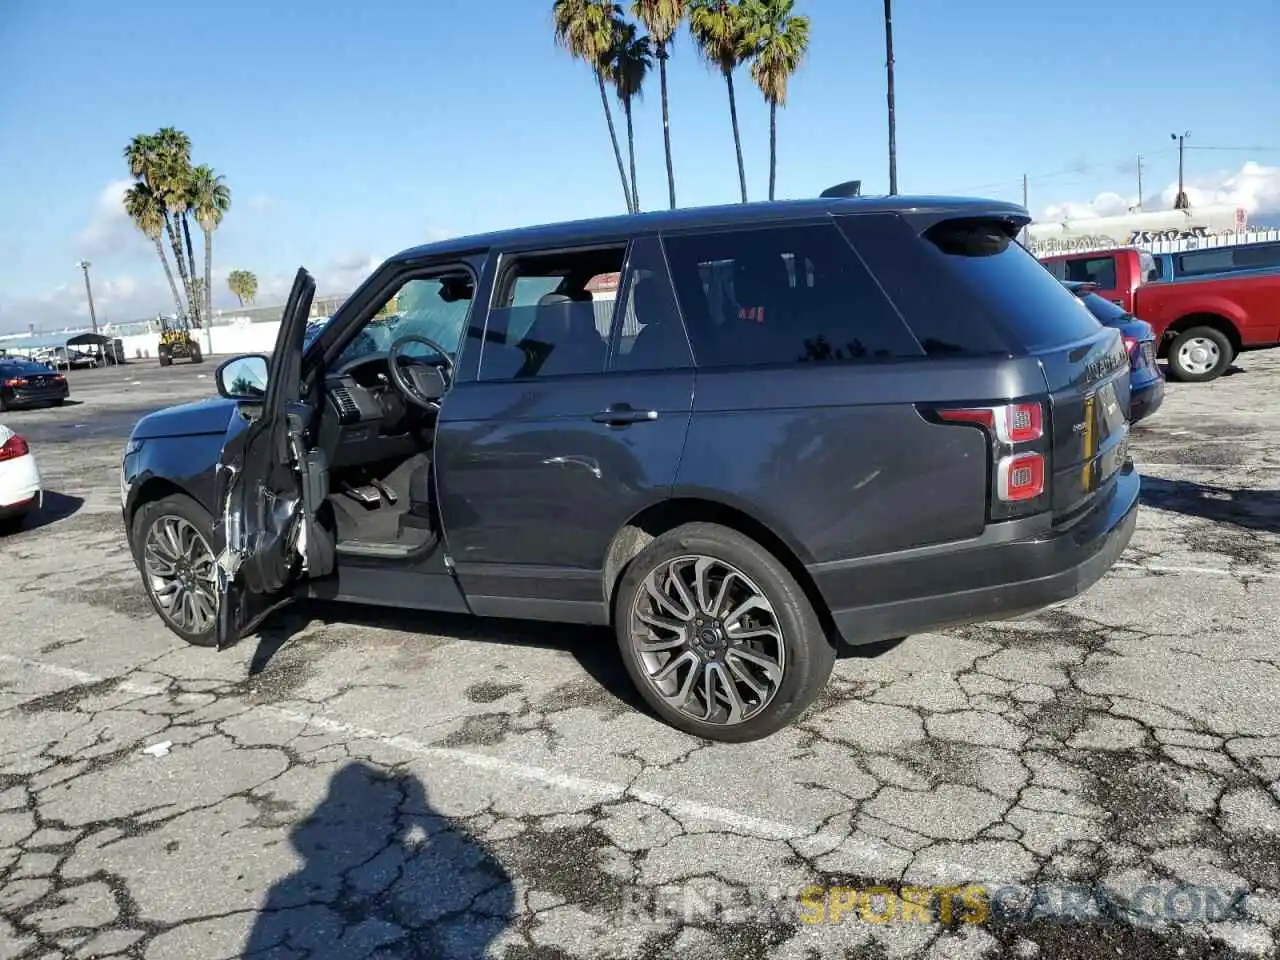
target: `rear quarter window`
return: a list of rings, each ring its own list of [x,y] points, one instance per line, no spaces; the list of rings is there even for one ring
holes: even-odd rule
[[[1086,307],[1028,251],[1006,232],[1005,224],[992,220],[953,220],[934,225],[923,236],[934,249],[946,273],[958,280],[1016,337],[1022,347],[1032,352],[1076,342],[1097,334],[1102,328]]]

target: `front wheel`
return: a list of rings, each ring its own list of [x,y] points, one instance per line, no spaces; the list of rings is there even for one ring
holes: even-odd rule
[[[690,523],[656,537],[627,567],[615,598],[615,623],[623,661],[639,692],[660,717],[680,730],[709,740],[743,742],[761,739],[789,725],[808,708],[828,681],[836,656],[810,600],[786,567],[759,544],[732,529],[709,523]]]
[[[202,363],[203,359],[202,354],[198,347],[192,347],[190,354],[190,362],[194,364]]]
[[[174,495],[142,505],[132,520],[132,537],[136,561],[149,599],[167,627],[188,643],[204,647],[215,646],[218,599],[212,518],[206,510],[191,498],[181,495]]]
[[[1216,379],[1226,372],[1234,358],[1234,349],[1228,337],[1215,327],[1200,326],[1189,329],[1176,336],[1168,351],[1169,378],[1183,382],[1206,382]]]

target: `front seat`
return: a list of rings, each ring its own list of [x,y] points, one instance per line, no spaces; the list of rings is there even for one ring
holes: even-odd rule
[[[561,293],[550,293],[540,298],[536,319],[526,338],[534,363],[527,365],[527,375],[552,375],[602,372],[604,366],[607,347],[596,326],[594,308],[592,301],[580,301]]]
[[[668,316],[668,301],[662,295],[658,280],[652,277],[640,277],[634,288],[632,306],[636,322],[641,328],[629,352],[617,358],[620,367],[632,370],[664,369],[687,366],[688,360],[688,343],[679,321]]]

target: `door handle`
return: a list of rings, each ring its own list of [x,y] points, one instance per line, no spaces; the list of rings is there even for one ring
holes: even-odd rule
[[[592,415],[593,422],[608,424],[614,426],[623,426],[638,423],[658,420],[658,412],[654,410],[641,410],[632,408],[628,403],[618,403],[599,413]]]

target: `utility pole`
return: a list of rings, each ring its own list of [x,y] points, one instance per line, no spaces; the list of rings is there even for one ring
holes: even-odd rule
[[[1024,208],[1028,208],[1028,175],[1024,172],[1022,180],[1022,195]]]
[[[1190,205],[1184,189],[1184,140],[1190,137],[1190,130],[1180,134],[1171,134],[1171,139],[1176,140],[1178,144],[1178,190],[1173,209],[1188,209]]]
[[[98,329],[97,322],[89,274],[90,262],[86,260],[81,260],[76,264],[83,270],[91,322],[92,332],[97,335]]]
[[[884,0],[884,16],[886,51],[887,99],[888,130],[889,178],[889,195],[898,194],[896,159],[896,131],[894,65],[892,25],[892,0]]]
[[[1140,213],[1143,207],[1142,164],[1142,156],[1139,152],[1137,155],[1137,180],[1138,196],[1136,208]]]

